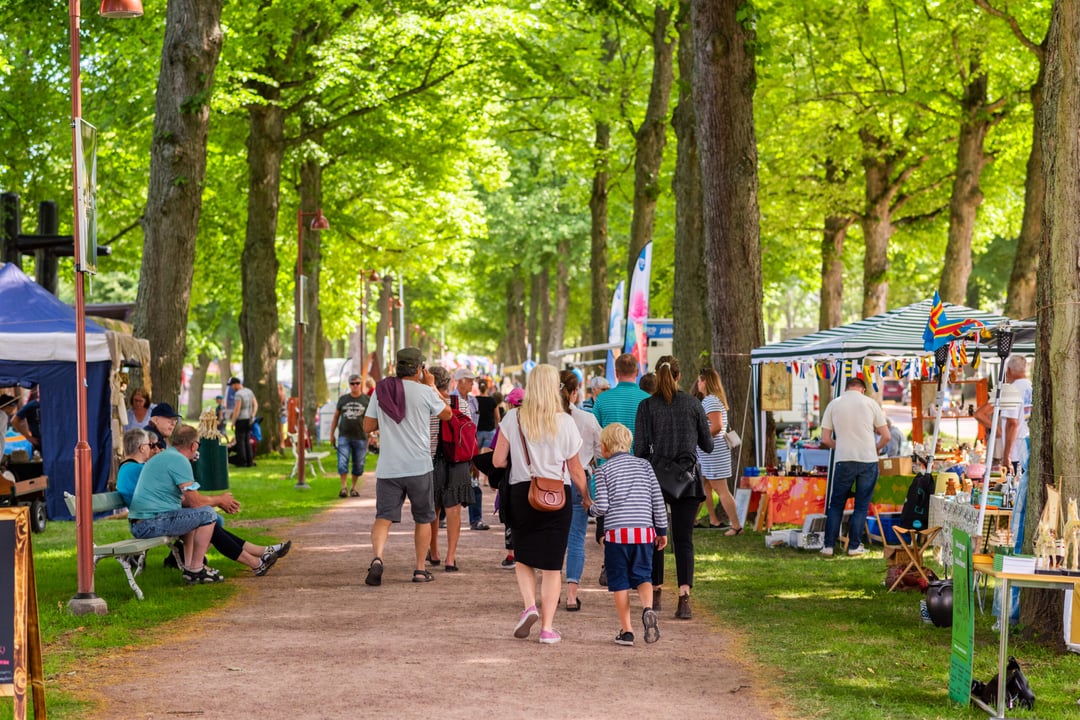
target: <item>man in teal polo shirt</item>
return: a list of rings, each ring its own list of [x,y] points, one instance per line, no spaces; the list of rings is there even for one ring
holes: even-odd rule
[[[623,353],[615,361],[615,371],[617,382],[615,387],[602,393],[595,399],[592,411],[602,429],[613,423],[618,422],[626,426],[633,435],[638,405],[650,395],[637,386],[638,362],[634,355]]]

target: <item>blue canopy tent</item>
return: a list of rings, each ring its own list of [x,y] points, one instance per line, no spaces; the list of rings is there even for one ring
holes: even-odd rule
[[[65,491],[74,493],[74,451],[78,434],[76,403],[76,322],[74,310],[27,277],[16,265],[0,264],[0,386],[39,384],[40,390],[43,473],[48,476],[47,511],[50,519],[72,519],[63,499]],[[93,462],[92,479],[94,493],[106,491],[111,465],[111,444],[109,380],[111,361],[105,330],[92,321],[86,321],[88,434]]]

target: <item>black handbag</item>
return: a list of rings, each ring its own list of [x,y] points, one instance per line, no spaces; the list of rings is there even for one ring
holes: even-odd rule
[[[668,498],[672,500],[679,500],[687,498],[693,498],[704,499],[704,492],[700,477],[698,465],[695,459],[677,459],[654,456],[650,461],[663,493]]]

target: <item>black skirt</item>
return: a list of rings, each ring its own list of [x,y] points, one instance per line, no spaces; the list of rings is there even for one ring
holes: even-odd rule
[[[565,493],[568,500],[562,509],[552,512],[537,511],[528,502],[529,482],[509,485],[510,518],[513,535],[514,552],[516,561],[532,568],[544,570],[561,570],[563,567],[572,515],[569,492]]]
[[[441,453],[433,459],[433,495],[436,506],[443,508],[458,506],[469,506],[473,501],[473,491],[471,479],[470,466],[469,462],[449,463]]]

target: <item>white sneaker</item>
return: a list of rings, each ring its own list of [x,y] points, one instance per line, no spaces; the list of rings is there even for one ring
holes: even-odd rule
[[[850,548],[847,552],[848,556],[860,556],[866,554],[867,551],[865,546],[859,546],[854,548]]]
[[[822,556],[828,557],[832,557],[834,553],[834,549],[831,547],[824,547],[819,551]]]

